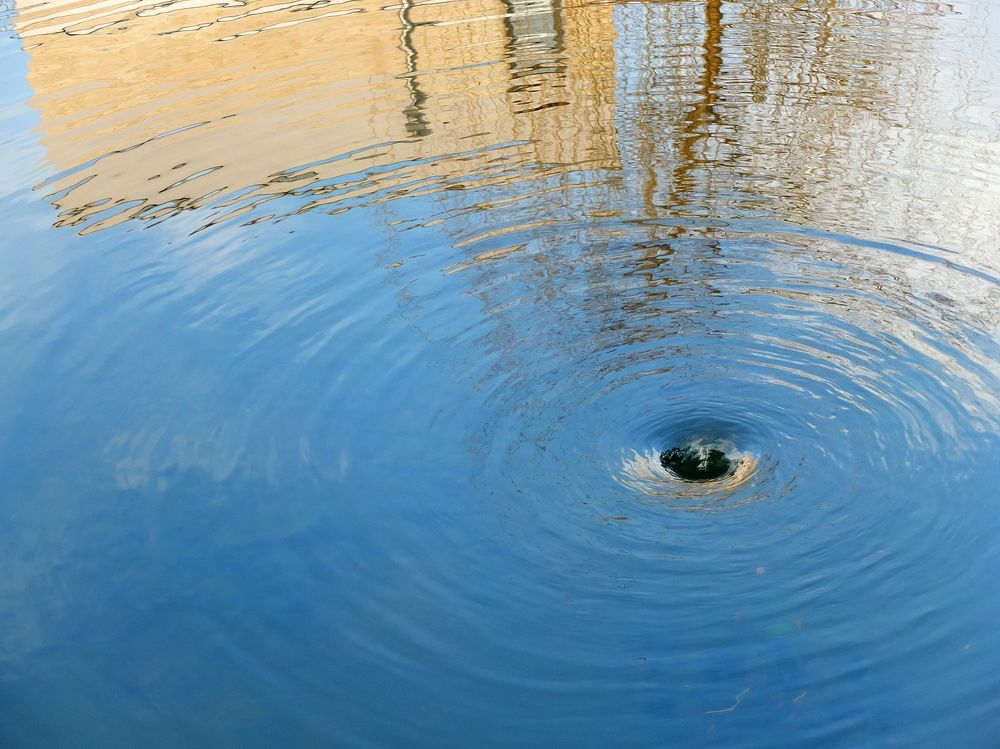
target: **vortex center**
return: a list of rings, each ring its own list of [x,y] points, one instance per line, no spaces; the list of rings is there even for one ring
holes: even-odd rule
[[[702,446],[688,446],[686,447],[675,447],[660,453],[660,464],[680,479],[697,482],[714,480],[725,476],[732,471],[733,463],[724,451],[714,447]]]

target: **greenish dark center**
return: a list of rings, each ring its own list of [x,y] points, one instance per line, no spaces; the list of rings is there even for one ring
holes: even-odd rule
[[[682,479],[689,481],[707,481],[723,477],[731,471],[732,462],[723,451],[714,448],[696,447],[675,447],[660,453],[660,462],[663,467]]]

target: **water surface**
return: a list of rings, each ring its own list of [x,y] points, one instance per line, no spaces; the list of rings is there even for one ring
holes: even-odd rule
[[[0,745],[12,747],[336,746],[341,747],[994,747],[1000,731],[1000,478],[1000,9],[990,0],[943,3],[879,0],[624,2],[521,0],[290,0],[28,0],[0,6],[0,254]],[[713,446],[731,458],[724,476],[690,482],[670,470],[661,453],[685,445]]]

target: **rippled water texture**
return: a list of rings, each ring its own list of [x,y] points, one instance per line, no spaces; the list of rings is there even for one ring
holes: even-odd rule
[[[260,0],[7,0],[0,7],[0,253],[0,744],[4,747],[953,747],[995,749],[1000,727],[1000,6],[993,1],[856,0],[691,2]],[[683,450],[727,463],[713,474],[675,470]]]

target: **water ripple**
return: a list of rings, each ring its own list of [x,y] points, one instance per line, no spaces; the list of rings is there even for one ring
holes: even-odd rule
[[[1000,446],[1000,176],[997,17],[987,2],[628,2],[448,0],[421,2],[222,0],[35,2],[19,3],[4,58],[0,135],[9,152],[0,206],[9,235],[0,282],[0,450],[5,578],[0,584],[0,735],[5,745],[86,745],[587,746],[906,746],[986,746],[998,729],[996,459]],[[675,455],[715,449],[728,461],[716,476],[684,476]]]

